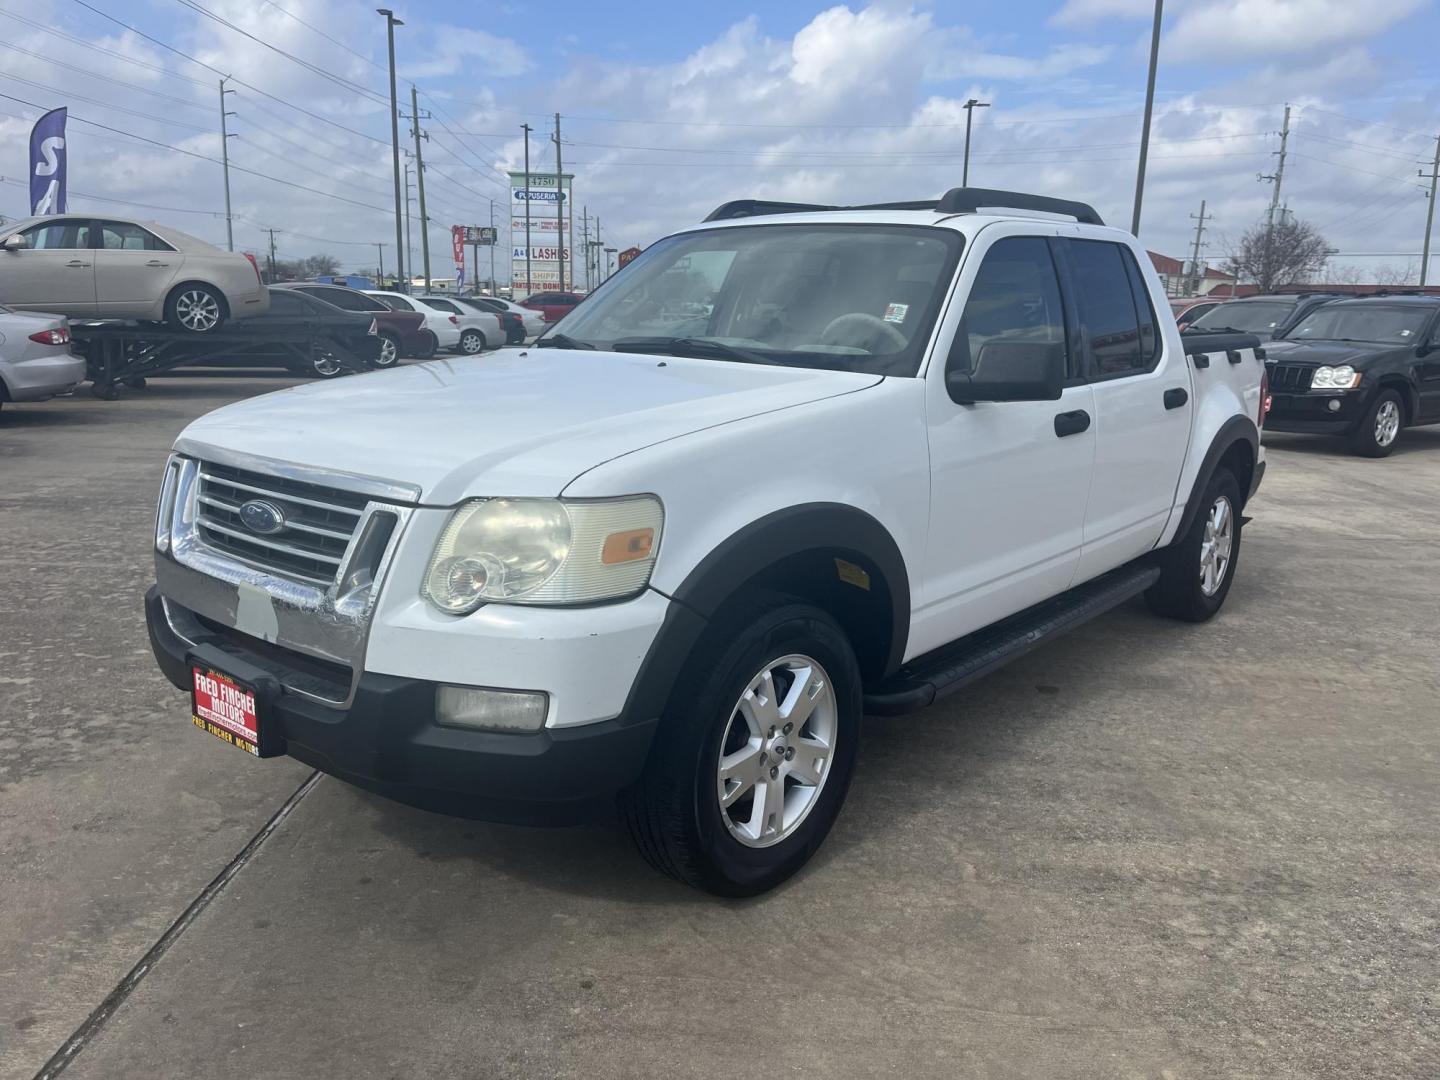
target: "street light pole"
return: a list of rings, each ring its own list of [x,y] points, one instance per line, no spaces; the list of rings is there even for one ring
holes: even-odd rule
[[[383,242],[376,242],[378,261],[378,287],[384,289],[383,258]]]
[[[236,92],[224,88],[229,76],[220,78],[220,116],[222,136],[222,164],[224,179],[225,211],[227,230],[227,249],[233,252],[233,226],[228,156],[228,140],[231,136],[228,132],[226,117],[237,114],[226,110],[226,94]]]
[[[394,179],[395,227],[397,254],[397,285],[401,292],[405,292],[403,267],[399,255],[404,243],[402,228],[401,180],[398,100],[397,93],[394,28],[405,24],[396,18],[390,9],[375,9],[386,18],[389,64],[390,106],[392,133],[392,159]]]
[[[1153,25],[1142,133],[1132,218],[1132,234],[1138,236],[1140,224],[1144,185],[1151,125],[1161,32],[1163,0],[1155,0]]]
[[[963,106],[967,113],[962,174],[962,187],[968,187],[968,174],[970,150],[973,109],[979,107],[990,107],[990,103],[981,102],[976,99],[972,98],[966,101]]]
[[[533,128],[527,123],[521,125],[524,136],[524,192],[525,214],[525,254],[526,290],[528,295],[534,291],[531,269],[530,182],[529,137]]]
[[[498,288],[495,279],[495,249],[498,237],[494,235],[495,219],[494,215],[495,207],[493,197],[489,200],[490,218],[490,225],[492,232],[490,248],[490,292],[492,296],[498,294]]]

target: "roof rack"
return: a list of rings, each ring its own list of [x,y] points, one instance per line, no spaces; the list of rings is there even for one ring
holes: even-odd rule
[[[939,200],[923,200],[877,203],[848,206],[783,202],[752,199],[734,200],[720,205],[705,218],[704,222],[768,215],[845,210],[932,210],[944,214],[975,213],[982,207],[990,207],[1025,210],[1070,216],[1082,223],[1104,226],[1104,222],[1093,208],[1085,203],[1004,190],[960,187],[951,189]]]

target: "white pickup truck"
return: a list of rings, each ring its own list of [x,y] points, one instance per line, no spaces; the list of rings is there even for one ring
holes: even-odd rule
[[[862,714],[917,710],[1051,636],[1142,592],[1157,613],[1199,622],[1219,610],[1236,576],[1246,503],[1262,478],[1263,364],[1250,335],[1179,335],[1144,250],[1084,204],[983,189],[955,189],[937,201],[848,208],[744,201],[724,204],[703,223],[657,242],[533,345],[478,362],[447,360],[275,393],[219,409],[184,430],[164,470],[147,613],[153,649],[169,680],[191,694],[194,725],[260,757],[285,753],[369,790],[456,815],[523,822],[576,821],[616,804],[649,862],[719,895],[754,895],[791,875],[818,849],[840,810],[855,764]]]

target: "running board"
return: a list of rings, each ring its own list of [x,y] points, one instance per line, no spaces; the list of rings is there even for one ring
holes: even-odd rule
[[[864,694],[864,710],[867,715],[894,716],[921,709],[1021,656],[1046,641],[1108,611],[1150,587],[1158,580],[1161,571],[1147,561],[1129,564],[906,663],[894,676]]]

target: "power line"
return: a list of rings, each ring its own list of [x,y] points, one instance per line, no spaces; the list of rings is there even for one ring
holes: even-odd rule
[[[51,57],[2,42],[0,47],[20,53],[28,58],[40,60],[90,78],[100,80],[138,92],[148,94],[174,104],[208,112],[208,107],[193,101],[166,94],[138,84],[124,81],[64,62]]]
[[[149,114],[52,86],[5,72],[0,72],[1,77],[74,100],[96,105],[113,111],[205,134],[213,134],[213,128],[191,124]]]
[[[42,32],[82,46],[89,52],[98,52],[112,56],[123,61],[128,65],[147,69],[197,85],[208,88],[210,84],[206,81],[187,76],[159,65],[147,62],[57,29],[2,8],[0,13]]]
[[[67,192],[69,197],[105,203],[111,203],[176,213],[182,213],[220,218],[224,217],[224,211],[212,211],[155,204],[100,195],[69,188]],[[3,183],[28,189],[28,181],[8,177],[0,176],[0,183]]]
[[[266,5],[271,7],[347,52],[375,68],[383,74],[387,73],[387,69],[343,42],[284,8],[273,0],[262,0]]]

